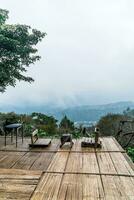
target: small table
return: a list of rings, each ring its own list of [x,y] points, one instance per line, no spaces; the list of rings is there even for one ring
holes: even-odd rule
[[[6,140],[7,130],[10,131],[14,131],[14,132],[16,136],[16,146],[17,148],[17,143],[18,133],[19,129],[21,129],[22,137],[22,144],[23,142],[23,135],[24,137],[23,130],[23,124],[21,123],[13,123],[15,124],[10,124],[5,126],[5,147],[6,145]],[[13,135],[11,132],[11,143],[13,140]]]

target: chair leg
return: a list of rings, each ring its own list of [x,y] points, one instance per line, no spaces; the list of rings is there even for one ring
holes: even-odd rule
[[[21,129],[22,133],[22,142],[23,144],[24,134],[24,129],[23,124]]]
[[[72,147],[74,143],[75,142],[71,141],[71,149]]]
[[[64,141],[62,141],[60,147],[60,148],[67,142]]]
[[[16,134],[16,147],[17,149],[17,145],[18,133],[18,129],[15,130]]]
[[[12,129],[11,134],[11,143],[13,143],[13,135],[14,133]]]
[[[5,147],[6,145],[6,130],[5,132]]]

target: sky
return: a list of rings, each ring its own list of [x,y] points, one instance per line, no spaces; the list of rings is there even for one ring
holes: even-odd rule
[[[16,88],[8,87],[5,93],[0,94],[0,105],[15,104],[52,104],[65,106],[76,105],[83,105],[102,104],[120,101],[134,101],[134,11],[134,0],[47,0],[25,0],[21,1],[15,0],[0,0],[0,8],[9,10],[9,19],[6,23],[15,24],[26,24],[43,32],[47,32],[47,35],[38,46],[39,54],[42,58],[28,69],[28,75],[32,76],[35,80],[35,82],[31,84],[22,82],[17,82]]]

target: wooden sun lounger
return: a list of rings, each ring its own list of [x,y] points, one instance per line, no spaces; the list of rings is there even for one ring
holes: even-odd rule
[[[93,138],[84,138],[84,139],[81,143],[81,147],[86,147],[97,148],[101,148],[102,145],[100,140],[99,137],[100,131],[99,133],[99,128],[96,127],[95,130],[95,137]]]
[[[83,138],[83,141],[81,143],[81,147],[86,147],[97,148],[101,148],[102,145],[100,140],[98,138],[98,142],[96,143],[94,138]]]
[[[37,128],[36,130],[34,130],[31,136],[31,144],[29,144],[29,147],[48,147],[51,143],[51,139],[39,139],[38,132]]]

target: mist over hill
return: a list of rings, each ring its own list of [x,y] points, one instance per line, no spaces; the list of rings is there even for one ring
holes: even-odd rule
[[[120,102],[107,104],[101,105],[87,105],[72,107],[63,108],[63,107],[51,105],[24,105],[10,106],[12,105],[4,106],[0,106],[0,112],[7,112],[26,113],[39,112],[44,113],[48,115],[52,115],[59,120],[65,115],[67,115],[71,120],[76,121],[98,121],[100,118],[108,113],[121,113],[129,107],[129,108],[134,109],[134,102],[124,101],[126,102]]]
[[[114,103],[102,105],[96,105],[90,106],[92,105],[81,106],[73,107],[61,110],[62,111],[54,112],[53,115],[58,119],[60,119],[62,116],[67,115],[71,120],[76,121],[97,121],[103,116],[109,113],[124,113],[122,112],[128,108],[128,107],[132,109],[134,108],[134,103],[132,102],[116,102],[118,103]]]

